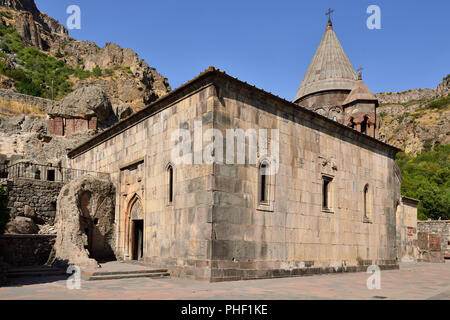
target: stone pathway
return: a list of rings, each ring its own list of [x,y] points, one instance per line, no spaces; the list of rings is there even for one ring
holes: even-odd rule
[[[0,299],[19,299],[34,300],[38,299],[73,300],[121,299],[146,300],[150,299],[179,300],[220,300],[224,299],[235,300],[252,299],[256,300],[273,299],[288,299],[292,300],[301,299],[311,300],[320,299],[441,299],[450,300],[450,260],[445,264],[437,264],[419,263],[401,264],[400,270],[381,271],[381,290],[368,290],[366,284],[369,274],[365,273],[358,273],[319,275],[304,277],[217,283],[208,283],[176,278],[138,279],[131,279],[100,281],[81,281],[81,290],[67,290],[65,277],[49,277],[17,279],[7,287],[0,288]]]

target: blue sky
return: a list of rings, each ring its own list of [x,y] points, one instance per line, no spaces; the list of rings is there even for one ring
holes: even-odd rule
[[[173,89],[193,78],[211,64],[242,80],[292,101],[325,30],[327,19],[325,12],[330,7],[334,9],[333,19],[334,29],[354,67],[364,66],[364,80],[373,92],[399,91],[417,88],[435,88],[444,76],[450,73],[450,40],[449,31],[450,0],[417,1],[395,0],[314,0],[230,0],[226,1],[210,0],[167,0],[163,1],[145,0],[113,1],[101,0],[36,0],[39,9],[65,24],[69,15],[65,12],[67,7],[74,4],[80,6],[82,14],[82,30],[71,30],[70,35],[78,40],[90,40],[103,47],[106,42],[114,42],[123,47],[131,48],[168,79]],[[365,26],[369,14],[365,13],[369,5],[378,5],[381,9],[381,30],[370,30]]]

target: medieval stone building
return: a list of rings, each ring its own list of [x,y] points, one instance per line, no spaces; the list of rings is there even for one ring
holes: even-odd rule
[[[139,260],[151,266],[169,268],[172,275],[212,281],[217,281],[301,275],[313,273],[366,270],[368,265],[376,264],[382,268],[397,268],[396,211],[401,202],[400,189],[402,177],[394,161],[398,149],[375,139],[375,117],[377,101],[355,72],[329,23],[322,40],[293,103],[238,80],[212,67],[174,91],[71,151],[68,160],[70,168],[109,173],[116,189],[115,217],[116,239],[114,251],[118,260]],[[250,134],[246,142],[245,164],[230,164],[226,161],[179,163],[173,162],[173,151],[179,141],[174,141],[172,133],[181,128],[194,137],[200,123],[203,132],[213,128],[224,133],[231,129],[251,130],[270,129],[279,132],[279,155],[277,163],[251,148]],[[195,157],[209,146],[212,142],[204,137],[200,146],[193,146],[187,156]],[[263,175],[264,169],[275,165],[280,169],[275,174]],[[214,145],[215,157],[225,145]],[[270,136],[269,145],[275,144],[275,138]],[[249,161],[254,155],[255,163]]]

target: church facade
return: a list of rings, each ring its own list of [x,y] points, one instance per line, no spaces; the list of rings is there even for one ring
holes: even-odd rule
[[[115,210],[116,240],[116,257],[122,260],[139,260],[151,266],[168,268],[173,276],[187,277],[209,281],[223,281],[290,276],[326,272],[365,271],[369,265],[377,264],[381,269],[398,268],[396,241],[396,214],[400,201],[401,174],[395,163],[395,154],[401,150],[375,139],[377,101],[353,69],[329,23],[323,39],[293,103],[280,98],[232,77],[212,67],[176,90],[73,150],[68,155],[70,168],[110,173],[117,190]],[[177,142],[173,138],[173,132],[182,129],[194,138],[199,124],[203,133],[212,128],[225,134],[228,130],[269,130],[277,132],[278,138],[268,137],[268,150],[276,140],[279,145],[276,163],[259,150],[252,149],[249,136],[245,141],[245,164],[229,164],[225,161],[190,163],[176,163],[172,156]],[[265,175],[264,169],[275,165],[278,171]],[[211,142],[202,139],[201,150],[207,149]],[[192,146],[191,156],[200,151]],[[215,145],[215,156],[221,150]]]

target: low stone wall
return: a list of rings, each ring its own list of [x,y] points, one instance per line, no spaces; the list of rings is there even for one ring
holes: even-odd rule
[[[450,236],[450,221],[418,221],[418,244],[419,252],[418,261],[431,262],[435,262],[440,263],[445,262],[445,256],[449,246]]]
[[[406,197],[402,197],[402,201],[397,209],[396,218],[397,254],[398,260],[404,262],[416,261],[417,257],[417,210],[419,202],[420,201]]]
[[[45,264],[49,257],[55,242],[56,236],[52,235],[4,235],[0,237],[0,257],[2,257],[4,262],[10,266],[14,267],[35,266],[40,266]]]
[[[35,218],[39,224],[48,224],[53,225],[56,212],[56,202],[61,189],[64,184],[60,182],[54,182],[26,179],[16,179],[7,181],[8,194],[9,200],[8,207],[10,210],[11,219],[13,219],[17,216],[24,216],[24,209],[27,205],[35,211]]]
[[[46,111],[47,108],[53,105],[53,101],[47,99],[26,95],[15,92],[11,90],[4,89],[0,89],[0,100],[11,102],[15,102],[29,106],[38,108],[42,111]]]

